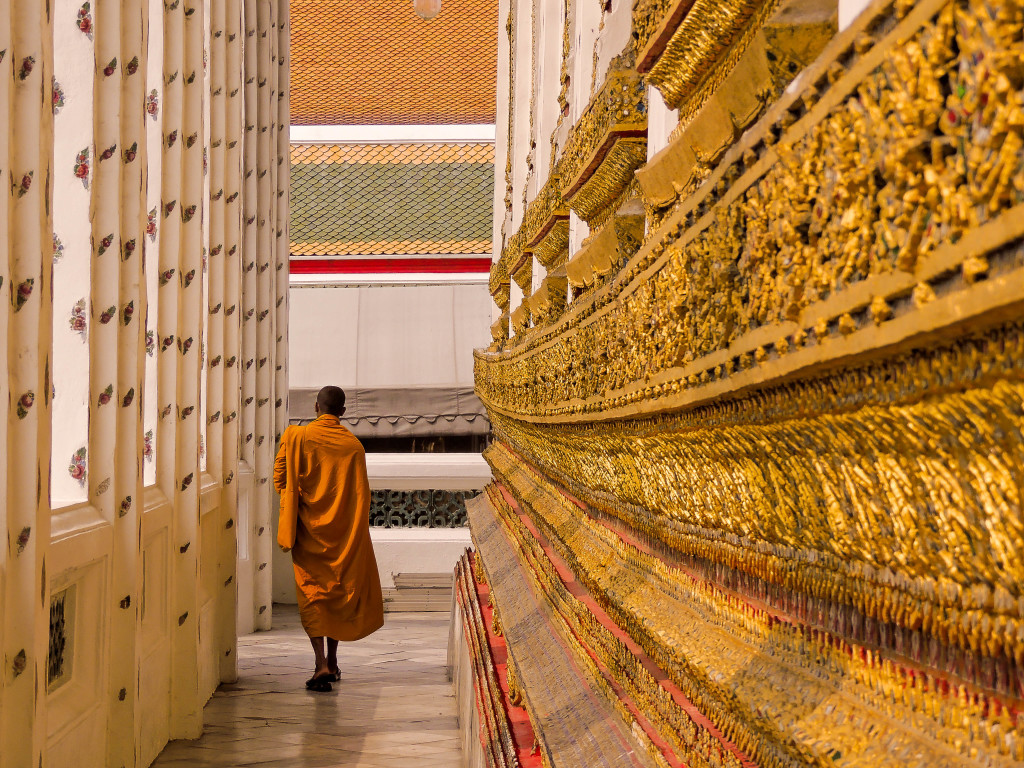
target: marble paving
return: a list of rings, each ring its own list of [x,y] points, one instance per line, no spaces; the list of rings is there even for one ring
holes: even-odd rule
[[[274,605],[274,629],[239,639],[239,681],[221,686],[206,707],[204,734],[199,740],[171,742],[154,764],[155,768],[189,767],[334,768],[389,768],[411,766],[426,768],[459,768],[461,761],[454,694],[445,672],[448,613],[387,613],[385,627],[362,642],[340,644],[338,657],[343,677],[331,693],[308,693],[303,686],[312,671],[312,653],[294,607]]]

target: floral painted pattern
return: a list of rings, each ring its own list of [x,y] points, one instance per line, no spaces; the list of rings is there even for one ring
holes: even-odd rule
[[[155,241],[157,233],[157,208],[155,207],[149,211],[147,218],[146,234],[148,235],[151,241]]]
[[[109,385],[99,394],[97,402],[98,406],[102,406],[109,403],[113,396],[113,385]]]
[[[150,429],[144,433],[144,445],[143,454],[146,461],[151,462],[154,457],[154,431]]]
[[[55,79],[52,80],[52,100],[53,114],[57,115],[65,105],[66,101],[65,93],[59,82]]]
[[[160,99],[158,91],[153,88],[147,96],[145,108],[147,113],[154,121],[158,118],[160,106]]]
[[[89,186],[90,164],[90,150],[87,146],[79,152],[76,158],[73,170],[75,177],[81,180],[87,190]]]
[[[155,342],[155,332],[152,330],[147,330],[146,335],[146,354],[151,357],[154,355],[156,343]]]
[[[17,414],[19,419],[23,419],[27,417],[29,410],[33,406],[35,398],[34,392],[29,391],[26,392],[19,398],[17,406]]]
[[[55,233],[52,240],[53,246],[52,256],[53,254],[53,263],[56,264],[61,261],[64,255],[64,246],[60,238]]]
[[[87,449],[83,446],[76,450],[71,458],[68,471],[71,477],[78,482],[80,486],[85,487],[87,476]]]
[[[69,321],[70,328],[82,336],[84,342],[87,338],[86,298],[82,298],[77,301],[73,307]]]
[[[28,278],[20,283],[17,287],[14,296],[14,308],[15,312],[19,311],[29,299],[32,293],[34,285],[34,278]]]
[[[93,23],[91,11],[91,4],[87,0],[80,8],[77,14],[77,25],[81,32],[87,35],[90,40],[93,38]]]

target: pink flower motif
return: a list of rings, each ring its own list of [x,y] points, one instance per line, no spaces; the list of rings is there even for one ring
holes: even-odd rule
[[[110,248],[112,244],[115,236],[111,233],[104,237],[100,242],[98,249],[98,255],[102,255]]]
[[[157,208],[155,207],[149,211],[147,220],[146,233],[150,238],[151,241],[155,241],[157,230]]]
[[[65,94],[60,84],[53,78],[52,87],[52,105],[54,115],[58,114],[65,105]]]
[[[159,95],[157,89],[152,89],[148,95],[147,95],[145,108],[147,113],[152,119],[156,120],[159,113]]]
[[[87,470],[87,449],[81,446],[73,455],[69,467],[69,475],[78,482],[83,488],[86,484]]]
[[[76,178],[82,180],[84,186],[87,190],[89,185],[90,161],[90,149],[87,147],[80,151],[77,155],[73,171]]]
[[[170,269],[165,271],[160,275],[159,282],[160,286],[166,285],[173,277],[175,273],[175,268]]]
[[[126,327],[131,322],[134,312],[134,301],[132,300],[125,305],[122,311],[122,322]]]
[[[80,333],[84,341],[87,337],[86,300],[83,298],[76,302],[72,309],[69,324],[72,331]]]
[[[129,76],[134,75],[138,71],[139,65],[139,60],[137,56],[131,59],[125,66],[126,72]]]
[[[155,334],[153,330],[147,330],[146,335],[146,355],[152,357],[155,351]]]
[[[58,236],[54,233],[53,238],[53,263],[56,264],[63,258],[64,252],[64,247],[62,242]]]
[[[113,75],[116,71],[118,62],[116,56],[105,66],[103,70],[103,74],[108,77]]]
[[[105,324],[109,323],[112,318],[117,314],[117,310],[116,306],[112,305],[102,312],[99,319],[101,324]]]
[[[28,278],[20,283],[17,287],[15,298],[15,312],[19,311],[29,299],[32,293],[34,285],[34,278]]]
[[[34,392],[29,391],[20,396],[17,406],[17,412],[19,419],[23,419],[27,417],[29,409],[33,406],[35,397]]]
[[[131,163],[136,159],[138,146],[137,142],[133,142],[131,146],[124,151],[124,163]]]
[[[108,385],[98,396],[98,405],[101,406],[105,405],[109,403],[113,396],[113,389],[112,385]]]
[[[153,444],[154,440],[154,431],[151,429],[144,434],[144,449],[143,454],[146,461],[149,462],[153,460],[154,452],[154,448]]]
[[[30,171],[22,176],[17,192],[17,196],[20,198],[27,194],[31,187],[34,175],[34,171]]]
[[[93,27],[90,2],[86,1],[80,8],[77,15],[77,24],[79,29],[91,39]]]

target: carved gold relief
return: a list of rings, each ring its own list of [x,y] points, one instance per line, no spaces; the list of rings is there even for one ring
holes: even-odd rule
[[[920,662],[926,656],[978,685],[1016,697],[1024,695],[1024,583],[1024,528],[1018,479],[1024,471],[1024,327],[1015,323],[946,347],[906,354],[894,360],[775,389],[745,399],[643,421],[549,426],[530,425],[492,412],[494,434],[568,486],[574,494],[628,523],[644,536],[685,554],[738,570],[774,586],[824,601],[822,609],[840,632],[849,610],[861,616],[858,632],[869,631],[865,619],[888,627],[890,641]],[[966,654],[989,658],[990,664],[965,663]],[[928,635],[942,640],[927,651]]]
[[[558,174],[553,174],[527,208],[521,229],[524,234],[525,248],[531,252],[543,266],[549,269],[559,266],[564,262],[568,253],[568,229],[569,209],[561,197]]]
[[[600,282],[619,269],[639,248],[643,235],[643,218],[639,216],[614,216],[610,221],[586,240],[581,248],[567,265],[567,272],[571,286],[578,289],[592,286]]]
[[[990,10],[932,3],[940,9],[931,20],[921,6],[901,24],[903,43],[875,47],[831,80],[829,62],[822,62],[811,115],[794,123],[811,98],[805,93],[730,151],[706,184],[682,203],[615,280],[572,308],[558,323],[505,354],[477,356],[477,382],[485,402],[510,412],[538,418],[567,418],[583,414],[686,402],[685,391],[714,392],[736,376],[753,382],[846,352],[830,340],[846,339],[853,349],[869,351],[878,326],[904,336],[943,327],[938,309],[979,314],[1012,300],[1023,259],[1015,249],[998,249],[1022,236],[1024,133],[1020,90],[1014,87],[1021,25],[1002,3]],[[527,382],[551,381],[540,388]]]
[[[570,133],[558,165],[561,193],[567,203],[586,221],[591,221],[619,197],[632,180],[633,171],[646,160],[647,104],[643,81],[630,64],[631,58],[625,55],[610,69],[602,86]]]
[[[842,755],[856,755],[862,765],[892,766],[977,763],[1008,767],[1024,757],[1024,743],[1006,699],[976,691],[958,696],[956,680],[920,668],[821,631],[797,625],[737,598],[631,544],[589,516],[497,445],[489,450],[489,458],[498,476],[606,613],[623,628],[722,732],[764,767],[824,764]],[[529,532],[509,512],[500,494],[491,492],[491,503],[499,510],[539,579],[539,589],[579,640],[581,659],[595,653],[644,713],[686,760],[703,760],[694,725],[635,660],[582,604],[575,602]]]

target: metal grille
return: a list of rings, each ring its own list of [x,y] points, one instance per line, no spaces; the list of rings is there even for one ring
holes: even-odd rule
[[[377,490],[371,492],[370,526],[388,528],[457,528],[467,526],[466,501],[478,495],[481,491],[419,490],[411,491]]]
[[[66,681],[70,673],[70,651],[69,634],[73,607],[72,603],[73,597],[70,587],[56,594],[51,597],[49,627],[49,643],[47,663],[47,688],[51,689]]]

